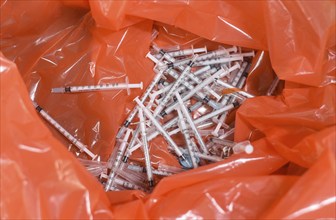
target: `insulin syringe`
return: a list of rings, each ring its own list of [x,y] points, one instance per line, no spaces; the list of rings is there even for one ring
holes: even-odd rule
[[[149,152],[149,147],[147,139],[146,129],[145,124],[145,119],[143,113],[143,111],[140,107],[138,111],[138,115],[140,122],[140,130],[142,139],[142,143],[145,160],[146,170],[149,186],[152,187],[154,186],[154,182],[152,170],[151,166],[151,162]]]
[[[56,121],[46,112],[35,102],[33,102],[33,104],[36,110],[40,113],[42,117],[52,125],[63,135],[72,143],[78,148],[82,151],[83,151],[92,158],[93,161],[97,156],[88,149],[87,146],[82,143],[72,135],[66,130]]]
[[[147,117],[153,124],[165,139],[168,143],[174,150],[177,156],[181,158],[183,160],[185,160],[185,158],[180,150],[176,144],[173,140],[158,121],[156,119],[152,114],[141,102],[138,98],[137,96],[134,100],[138,105],[139,108],[141,108]]]
[[[143,94],[140,98],[141,103],[144,103],[145,101],[150,95],[155,86],[159,81],[163,75],[163,72],[165,71],[156,71],[156,75]],[[127,118],[118,132],[116,138],[120,138],[131,123],[138,111],[138,108],[134,108],[129,114]]]
[[[100,91],[117,90],[121,90],[125,89],[127,90],[127,94],[130,95],[130,89],[137,89],[135,88],[143,89],[143,83],[141,82],[137,84],[132,84],[128,82],[128,78],[126,76],[126,82],[124,83],[111,83],[96,85],[76,86],[71,86],[56,88],[54,88],[50,91],[53,93],[74,93],[87,92]]]
[[[202,123],[216,116],[232,109],[238,106],[240,104],[236,102],[222,107],[221,109],[217,110],[214,111],[204,115],[194,120],[195,125],[201,124]],[[179,121],[178,117],[175,117],[163,125],[162,128],[165,130],[171,127]],[[147,136],[147,138],[149,142],[161,133],[157,130]],[[141,143],[136,145],[130,149],[128,149],[128,153],[126,154],[130,155],[141,146]],[[166,133],[169,135],[175,134],[179,132],[180,130],[180,128],[179,127],[174,130]]]

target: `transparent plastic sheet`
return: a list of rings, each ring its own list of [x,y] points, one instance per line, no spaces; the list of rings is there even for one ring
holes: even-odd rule
[[[125,82],[125,76],[128,76],[130,82],[136,82],[143,81],[145,87],[153,77],[152,64],[144,58],[149,48],[152,21],[146,21],[117,32],[108,32],[104,29],[96,28],[90,15],[82,15],[74,18],[74,14],[82,12],[72,9],[68,9],[50,24],[48,28],[33,36],[29,34],[2,40],[2,51],[13,60],[18,60],[17,64],[30,93],[30,97],[34,100],[71,133],[77,137],[84,143],[88,145],[90,150],[99,155],[103,161],[107,160],[112,150],[116,133],[125,115],[117,114],[125,109],[131,109],[134,105],[132,101],[136,96],[141,94],[142,90],[132,90],[131,96],[127,96],[125,91],[117,91],[96,93],[68,94],[54,94],[50,92],[52,88],[70,85],[92,85],[100,83]],[[53,134],[74,152],[79,154],[78,149],[74,147],[60,134],[52,128]],[[81,154],[80,157],[87,158],[86,154]]]
[[[113,218],[113,215],[109,208],[110,204],[106,195],[93,176],[72,156],[60,142],[56,140],[38,116],[30,100],[25,86],[15,65],[0,54],[1,68],[0,74],[1,84],[1,219],[35,219],[40,218],[44,219],[95,218]]]
[[[139,22],[143,18],[150,19],[170,24],[211,40],[228,44],[269,51],[273,68],[279,77],[281,79],[308,85],[318,86],[335,82],[335,41],[336,37],[335,8],[334,1],[209,1],[192,1],[188,0],[174,1],[116,1],[108,2],[103,1],[90,1],[90,6],[97,25],[114,30]]]
[[[1,64],[1,218],[179,218],[191,217],[208,218],[331,218],[335,217],[335,193],[332,189],[335,183],[335,101],[333,85],[317,88],[286,82],[285,90],[278,97],[258,97],[244,103],[237,113],[235,141],[250,139],[256,149],[252,155],[235,156],[221,162],[165,178],[159,183],[152,194],[148,195],[138,191],[104,192],[101,185],[65,149],[72,146],[52,128],[48,129],[32,107],[29,96],[36,100],[79,138],[87,143],[94,152],[99,154],[104,162],[111,153],[115,135],[126,114],[134,105],[133,98],[142,92],[134,90],[129,98],[125,92],[86,94],[70,97],[66,95],[50,94],[50,88],[70,83],[93,83],[123,80],[126,75],[133,81],[144,81],[145,85],[153,78],[152,63],[143,58],[149,49],[152,21],[131,17],[128,22],[114,21],[120,28],[116,32],[102,28],[93,5],[99,2],[101,7],[114,6],[109,10],[114,13],[118,10],[128,10],[133,3],[118,1],[109,2],[105,1],[90,2],[93,17],[101,28],[96,27],[84,4],[64,3],[39,1],[30,6],[23,2],[18,3],[6,2],[1,5],[2,12],[9,12],[15,6],[15,14],[1,15],[1,50],[7,58],[14,60],[30,94],[28,95],[14,64],[2,57]],[[257,55],[245,89],[258,95],[265,94],[265,82],[271,83],[273,76],[267,51],[259,51]],[[173,39],[181,45],[194,45],[197,36],[164,24],[157,23],[154,25],[167,31],[161,45],[171,45]],[[308,168],[303,175],[283,176],[291,173],[288,161]],[[252,36],[250,47],[264,49],[256,40],[262,31]],[[229,15],[235,26],[229,28],[234,34],[241,18]],[[159,161],[169,161],[168,154],[163,151],[154,153],[159,156]],[[182,29],[211,27],[211,25],[196,26],[189,22]],[[114,18],[105,11],[98,16],[108,20]],[[243,46],[245,41],[231,35],[231,39],[237,40],[236,44]],[[161,21],[165,16],[161,8],[156,20]],[[164,140],[158,139],[152,145],[164,146]],[[291,63],[292,70],[301,68],[297,63]],[[86,159],[84,155],[71,148],[77,156]],[[311,74],[323,78],[327,72]],[[27,21],[22,13],[36,18]],[[241,28],[247,34],[252,26]],[[302,84],[315,84],[315,79],[307,83],[302,80]],[[276,65],[270,50],[272,66]],[[211,33],[222,34],[223,29]],[[187,2],[180,2],[181,7],[185,7]],[[243,6],[237,6],[237,10],[243,10]],[[153,4],[148,1],[139,5]],[[229,1],[219,4],[234,4]],[[244,18],[253,21],[247,14]],[[258,26],[254,26],[251,31],[256,31]],[[172,4],[163,2],[154,4]],[[22,26],[16,24],[25,21]],[[212,40],[226,42],[208,37]],[[171,37],[179,32],[176,38]],[[200,10],[205,10],[204,4]],[[297,75],[292,71],[291,76]]]
[[[236,124],[237,132],[235,137],[237,141],[244,140],[249,137],[254,133],[263,133],[280,155],[288,160],[304,167],[308,167],[312,165],[321,154],[328,148],[335,148],[335,116],[335,99],[335,85],[328,85],[328,86],[317,88],[285,88],[280,96],[274,97],[258,97],[251,100],[247,100],[241,108],[237,111],[236,120]]]

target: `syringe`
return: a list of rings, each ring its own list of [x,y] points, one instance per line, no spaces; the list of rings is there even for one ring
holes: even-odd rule
[[[156,29],[152,29],[151,40],[150,38],[151,42],[155,40],[159,34],[159,31]]]
[[[125,162],[127,162],[129,154],[130,155],[141,146],[141,143],[138,144],[134,146],[134,142],[132,145],[133,136],[132,139],[129,145],[129,148],[127,153],[123,160]],[[177,124],[178,120],[179,120],[178,117],[175,117],[167,122],[161,127],[165,130],[166,130],[170,128],[174,125]],[[150,141],[152,140],[160,134],[161,133],[156,130],[155,130],[147,136],[148,141]],[[197,102],[188,109],[191,113],[192,112],[196,110],[202,106],[202,104],[201,102]],[[169,132],[168,133],[169,135]],[[135,142],[135,139],[134,140]]]
[[[130,164],[126,167],[129,169],[133,171],[139,172],[141,173],[146,172],[146,169],[143,167],[138,165]],[[154,175],[165,176],[170,176],[174,174],[169,172],[153,169],[152,170]]]
[[[238,64],[236,64],[227,70],[220,69],[214,74],[210,77],[205,80],[200,84],[195,87],[195,88],[182,98],[183,101],[185,101],[191,98],[194,94],[200,90],[206,85],[210,84],[211,83],[217,78],[222,77],[228,74],[232,71],[240,67],[240,65]],[[178,104],[179,103],[175,102],[176,103],[169,106],[160,113],[161,116],[167,115],[168,114],[174,110],[177,106]]]
[[[129,150],[129,149],[133,148],[133,147],[136,143],[138,136],[140,132],[140,126],[137,126],[129,143],[128,148],[128,152]],[[127,163],[129,155],[129,154],[130,153],[126,152],[122,160],[125,163]],[[140,146],[142,146],[141,144]]]
[[[96,176],[96,177],[102,174],[103,173],[107,173],[107,163],[105,162],[94,160],[95,161],[79,158],[78,159],[78,160],[86,169],[89,172],[94,176]]]
[[[222,96],[216,93],[218,92],[216,92],[208,86],[205,86],[203,89],[210,93],[212,95],[217,99],[217,102],[221,97]],[[198,84],[202,83],[202,80],[195,76],[194,74],[190,73],[186,75],[188,76],[187,77],[191,78],[190,79]]]
[[[245,82],[246,76],[243,76],[243,72],[247,74],[247,71],[249,67],[246,61],[242,64],[242,68],[240,69],[235,77],[232,82],[232,86],[234,86],[238,88],[238,89],[242,89]],[[219,135],[218,133],[226,118],[228,114],[227,112],[220,116],[216,127],[213,131],[212,134],[217,137]],[[226,96],[225,96],[221,102],[221,104],[226,105],[226,104],[234,102],[236,99],[232,97]]]
[[[235,130],[235,128],[230,129],[229,131],[225,132],[225,134],[220,136],[220,137],[217,138],[220,139],[224,139],[233,134],[234,134]]]
[[[138,125],[133,133],[133,135],[129,143],[128,148],[131,149],[135,144],[139,134],[141,130],[139,125]],[[126,154],[123,158],[123,162],[126,163],[128,159],[128,154]],[[151,107],[150,103],[146,106],[150,108]],[[135,111],[134,110],[134,108],[133,111],[135,112],[136,112],[139,110]],[[137,109],[139,108],[137,107],[136,107]]]
[[[214,138],[210,140],[212,141],[211,142],[221,145],[222,145],[224,153],[225,156],[227,157],[231,155],[232,153],[237,154],[244,153],[249,154],[253,153],[254,149],[253,145],[248,141],[249,140],[236,143],[231,141]]]
[[[195,144],[191,139],[190,134],[189,136],[189,131],[187,128],[187,126],[184,120],[184,118],[181,112],[180,108],[177,108],[178,116],[179,120],[179,124],[182,135],[183,134],[188,151],[189,154],[192,162],[193,168],[197,168],[198,166],[197,160],[196,160],[195,156],[194,151],[196,148]]]
[[[211,107],[215,109],[219,108],[218,107],[216,103],[208,97],[202,92],[200,91],[201,89],[198,90],[198,91],[194,93],[195,95],[195,93],[207,104]],[[179,74],[175,72],[176,71],[172,69],[168,69],[167,71],[169,75],[173,77],[174,79],[178,79],[179,78]],[[182,82],[183,86],[187,87],[190,91],[193,91],[194,88],[196,88],[187,81],[185,80]],[[155,64],[156,64],[158,65],[163,64],[153,56],[151,54],[147,54],[147,57],[152,60]],[[194,78],[199,80],[195,75]],[[170,88],[168,89],[171,89],[171,85]],[[182,68],[183,70],[185,69],[183,68]],[[160,115],[163,116],[165,115]]]
[[[86,145],[85,145],[77,139],[66,130],[57,122],[46,112],[35,102],[33,102],[33,104],[36,110],[40,113],[42,117],[52,125],[65,137],[73,144],[79,149],[84,152],[92,158],[93,161],[97,156],[88,149]]]
[[[194,124],[197,125],[212,118],[216,116],[232,109],[240,105],[238,104],[240,103],[236,102],[234,103],[233,103],[223,107],[223,108],[213,111],[198,118],[194,120]],[[169,134],[175,134],[179,132],[180,130],[179,128],[173,129],[175,130],[169,132]]]
[[[77,86],[71,86],[56,88],[54,88],[50,91],[53,93],[70,93],[89,92],[98,91],[117,90],[121,90],[126,89],[129,96],[130,94],[130,89],[137,88],[143,89],[143,83],[141,82],[138,84],[132,84],[128,83],[128,79],[126,76],[126,82],[124,83],[114,83],[108,84],[110,83],[97,85]]]
[[[164,94],[168,92],[171,88],[173,84],[174,83],[171,83],[166,86],[162,87],[161,89],[157,90],[150,94],[150,96],[153,100],[156,96],[157,97],[156,102],[157,102],[163,98]],[[187,92],[185,91],[191,90],[195,87],[193,86],[197,83],[190,81],[186,81],[179,87],[178,87],[176,91],[177,91],[180,93]],[[173,74],[169,74],[174,77],[173,78],[177,79],[179,75],[174,73],[174,76]],[[205,96],[204,94],[200,95],[204,98]],[[211,106],[210,103],[209,106]]]
[[[235,57],[230,57],[216,58],[208,60],[200,61],[195,62],[195,66],[202,66],[218,64],[229,63],[235,61],[243,61],[243,56],[233,56]]]
[[[210,161],[217,162],[222,161],[222,158],[215,156],[207,155],[197,152],[195,152],[195,155],[200,158],[203,159]]]
[[[232,52],[236,53],[237,52],[237,48],[238,47],[234,46],[230,48],[225,48],[223,47],[217,50],[203,54],[199,56],[198,61],[210,59],[226,55],[230,55],[230,52]]]
[[[209,113],[198,118],[194,120],[195,125],[201,124],[201,123],[210,119],[222,113],[230,110],[240,105],[238,104],[240,103],[234,103],[223,107],[223,108],[217,110]],[[178,121],[178,117],[172,119],[163,126],[161,127],[165,130],[173,126]],[[159,133],[160,132],[156,131],[148,135],[148,141],[149,141],[155,138]],[[138,144],[128,151],[127,155],[131,155],[130,154],[141,146],[141,144]],[[175,130],[168,132],[168,137],[169,136],[171,136],[169,134],[175,134],[179,132],[180,130],[181,129],[177,128]]]
[[[131,170],[127,169],[127,164],[122,163],[121,168],[117,170],[118,176],[119,176],[128,181],[139,186],[146,187],[146,176],[141,173],[135,172]]]
[[[196,76],[197,76],[202,74],[210,70],[211,68],[211,66],[206,66],[202,67],[192,73]]]
[[[195,55],[191,61],[189,62],[187,66],[184,70],[176,80],[173,85],[171,89],[164,97],[161,101],[160,103],[155,110],[153,114],[155,118],[160,112],[161,112],[168,102],[173,96],[176,90],[181,84],[184,80],[185,76],[190,72],[191,68],[193,65],[195,60],[197,59],[198,55]]]
[[[128,189],[137,190],[147,191],[145,189],[141,187],[136,185],[137,184],[133,184],[127,181],[117,177],[114,182],[118,185],[122,186]],[[105,174],[101,174],[101,178],[108,179],[108,175]],[[113,190],[113,187],[110,187],[110,190]]]
[[[235,61],[243,61],[243,56],[236,56],[232,57],[224,57],[214,58],[207,60],[196,60],[194,66],[203,66],[219,64],[228,63]],[[175,61],[176,62],[171,62],[160,66],[160,69],[164,69],[171,68],[179,67],[185,65],[189,62],[190,62],[190,58],[187,58],[187,59]]]
[[[276,75],[274,79],[272,82],[272,83],[269,88],[267,92],[267,96],[271,96],[274,92],[279,83],[280,80]]]
[[[217,81],[218,84],[224,87],[231,89],[235,89],[237,90],[238,88],[231,85],[223,81]],[[252,98],[255,97],[255,96],[247,92],[240,90],[239,90],[236,92],[248,98]]]
[[[166,131],[164,129],[161,124],[157,121],[150,111],[144,106],[138,98],[137,96],[134,100],[138,105],[138,107],[142,108],[142,109],[146,116],[150,119],[153,124],[163,136],[168,143],[174,150],[177,156],[182,158],[184,161],[185,159],[182,153],[176,144]]]
[[[241,69],[237,72],[236,76],[235,76],[230,84],[233,86],[237,86],[239,81],[244,73],[246,73],[247,76],[247,72],[249,68],[249,66],[247,62],[243,62],[241,66]]]
[[[213,111],[198,118],[194,120],[194,122],[196,125],[207,120],[216,116],[223,113],[224,112],[228,111],[240,105],[236,102],[225,106],[224,106],[220,109]]]
[[[196,53],[202,53],[207,52],[207,50],[206,46],[202,48],[194,48],[181,50],[171,52],[167,52],[168,55],[172,57],[176,57],[185,56],[194,55]]]
[[[168,53],[162,52],[163,51],[156,47],[154,46],[152,47],[157,49],[156,50],[160,50],[158,51],[169,61],[171,62],[175,62],[175,58],[173,57]],[[196,76],[189,71],[187,75],[188,77],[197,83],[201,83],[201,80]],[[209,87],[207,86],[205,86],[204,89],[217,98],[215,99],[220,99],[221,96],[219,95]],[[191,61],[196,59],[197,60],[199,56],[197,55],[195,59],[195,55],[193,58],[189,59],[189,62],[184,63],[186,64],[189,63]],[[180,71],[184,72],[185,68],[181,66],[177,66],[177,67]],[[162,62],[157,61],[158,65],[162,68],[165,64]],[[168,72],[171,72],[174,70],[171,68],[169,68]],[[155,59],[151,59],[155,62],[156,62]],[[172,74],[173,73],[169,73],[174,77],[175,78]],[[200,95],[201,97],[203,96],[201,95]],[[184,82],[183,84],[185,84]],[[206,51],[206,48],[205,49]]]
[[[245,141],[237,143],[232,147],[234,153],[236,154],[243,153],[243,152],[247,154],[249,154],[253,153],[254,149],[253,145],[249,142],[251,141]]]
[[[153,70],[157,73],[156,74],[154,78],[150,84],[140,98],[140,100],[143,104],[145,101],[149,96],[151,92],[159,81],[163,75],[163,71],[156,71],[155,69]],[[138,108],[134,108],[130,113],[120,129],[119,130],[116,136],[116,138],[120,138],[124,132],[125,130],[130,124],[136,115],[138,110]]]
[[[254,51],[250,51],[250,52],[241,53],[235,54],[230,54],[230,57],[235,57],[239,56],[248,57],[254,57],[255,56],[255,52]]]
[[[180,50],[180,46],[178,45],[170,46],[161,48],[158,46],[153,42],[152,43],[152,47],[154,51],[155,52],[159,53],[155,55],[159,58],[157,59],[159,59],[163,58],[163,54]]]
[[[213,130],[199,130],[200,135],[203,136],[213,135]],[[218,129],[218,135],[223,135],[225,133],[224,129],[220,129],[219,131]]]
[[[161,171],[173,173],[175,174],[180,173],[184,171],[184,169],[178,167],[172,166],[167,165],[162,163],[159,163],[158,168],[159,171]]]
[[[236,143],[232,141],[220,139],[218,138],[210,138],[210,141],[216,144],[219,144],[220,145],[233,147]]]
[[[117,148],[117,153],[109,175],[109,177],[105,186],[105,191],[108,191],[109,189],[113,184],[113,182],[116,176],[116,173],[120,165],[122,157],[125,151],[127,144],[127,142],[132,131],[131,129],[127,129],[126,133],[118,149]]]
[[[189,114],[189,113],[182,100],[179,94],[177,93],[175,93],[175,97],[176,97],[179,104],[179,107],[183,113],[188,123],[194,134],[197,141],[201,148],[204,153],[208,154],[208,152],[204,142],[195,125],[193,120]]]
[[[154,181],[152,172],[151,163],[149,152],[149,148],[147,140],[145,123],[145,119],[143,114],[143,110],[140,108],[138,111],[138,115],[140,122],[140,126],[142,141],[143,150],[145,159],[147,177],[148,179],[149,187],[153,187],[154,185]]]
[[[196,151],[194,151],[195,156],[198,160],[198,158],[204,159],[209,161],[218,162],[224,160],[220,157],[219,157],[211,155],[206,155]]]
[[[153,93],[150,94],[151,99],[152,98],[156,98],[154,97],[161,96],[157,98],[159,98],[159,100],[162,96],[162,93],[165,93],[170,90],[173,84],[170,84],[166,86],[161,89],[158,90],[153,92]]]

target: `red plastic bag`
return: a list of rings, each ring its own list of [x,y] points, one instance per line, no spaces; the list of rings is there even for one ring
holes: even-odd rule
[[[281,79],[308,85],[317,86],[335,81],[335,41],[336,37],[335,8],[334,1],[224,1],[111,1],[105,1],[90,1],[91,10],[98,26],[110,29],[116,30],[141,21],[139,18],[147,18],[176,26],[205,38],[218,42],[269,51],[273,68],[279,77]]]
[[[229,219],[262,218],[335,218],[335,86],[332,82],[335,78],[335,6],[332,1],[314,2],[291,2],[173,1],[89,1],[89,8],[86,1],[31,1],[8,1],[1,4],[1,63],[0,67],[1,103],[1,218],[155,218],[225,218]],[[92,150],[106,160],[111,152],[114,144],[114,137],[127,112],[135,105],[131,100],[142,92],[136,91],[129,97],[122,92],[83,94],[72,96],[50,94],[50,88],[71,84],[87,84],[122,81],[124,76],[128,76],[131,82],[143,81],[146,87],[153,76],[151,62],[145,59],[150,44],[153,25],[162,31],[158,41],[163,45],[202,45],[233,44],[260,50],[254,60],[245,89],[255,95],[263,95],[274,77],[272,67],[279,77],[286,81],[284,90],[276,97],[259,97],[246,101],[236,113],[236,141],[249,139],[256,149],[252,155],[234,156],[224,161],[162,179],[150,195],[138,191],[104,192],[100,183],[79,164],[76,158],[67,151],[66,147],[82,158],[87,157],[76,150],[37,115],[31,103],[30,98],[38,101],[53,116],[74,134],[89,145]],[[159,150],[154,154],[168,163],[173,163],[167,154]],[[159,139],[154,144],[164,146],[163,140]]]

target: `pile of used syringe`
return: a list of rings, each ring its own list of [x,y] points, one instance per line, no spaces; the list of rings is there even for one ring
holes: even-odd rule
[[[130,113],[118,133],[114,150],[107,164],[107,169],[100,176],[106,191],[112,190],[139,189],[145,191],[150,191],[156,183],[157,177],[170,175],[210,163],[221,161],[233,154],[245,153],[249,154],[253,152],[253,148],[249,141],[236,143],[227,138],[234,133],[234,123],[227,125],[226,120],[230,112],[236,108],[247,98],[254,96],[241,90],[244,86],[251,61],[255,51],[243,52],[235,46],[228,48],[220,47],[216,50],[208,52],[206,48],[194,48],[179,50],[175,48],[163,49],[154,44],[151,50],[146,56],[155,63],[154,69],[155,75],[152,81],[141,96],[134,99],[136,105]],[[169,146],[170,153],[175,155],[181,167],[174,167],[162,164],[157,168],[153,167],[151,161],[153,157],[149,150],[149,142],[158,136],[162,136]],[[134,151],[141,151],[145,160],[144,166],[130,161],[130,157]],[[172,135],[182,133],[185,144],[178,146]],[[207,111],[198,111],[197,119],[191,115],[202,107]]]

